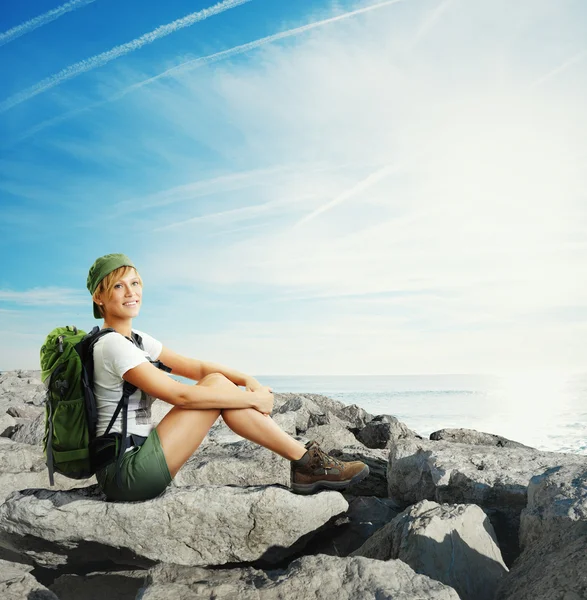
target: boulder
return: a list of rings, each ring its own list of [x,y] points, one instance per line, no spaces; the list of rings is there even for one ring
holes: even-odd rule
[[[15,431],[17,426],[17,422],[14,417],[8,414],[9,413],[0,414],[0,437],[5,437],[10,438]]]
[[[496,597],[500,600],[578,600],[587,597],[587,556],[585,552],[587,545],[587,465],[573,467],[567,466],[553,468],[540,475],[533,477],[528,488],[528,505],[521,514],[520,541],[523,551],[515,562],[509,575],[502,583]]]
[[[106,502],[97,487],[67,492],[52,492],[45,490],[28,490],[11,494],[0,508],[0,544],[33,558],[37,564],[52,567],[63,565],[71,567],[103,561],[113,563],[148,567],[159,561],[187,565],[220,565],[233,562],[252,562],[275,563],[301,549],[314,532],[332,518],[346,511],[349,505],[340,493],[331,491],[309,496],[299,496],[277,486],[239,488],[226,486],[170,488],[157,498],[141,503]]]
[[[437,441],[443,441],[461,443],[472,445],[494,446],[499,447],[522,448],[531,448],[523,444],[508,439],[498,435],[478,431],[470,429],[442,429],[430,434],[430,440]]]
[[[46,389],[42,383],[40,377],[40,371],[33,371],[18,370],[4,372],[0,374],[0,406],[5,407],[3,412],[11,406],[27,404],[40,407],[44,404]]]
[[[30,488],[49,487],[48,471],[45,462],[45,458],[41,447],[18,443],[8,439],[0,438],[0,504],[14,491]],[[96,482],[94,477],[82,480],[70,479],[56,473],[54,490],[68,490],[89,485]]]
[[[462,600],[493,600],[497,587],[507,570],[498,547],[493,529],[485,513],[477,505],[440,505],[434,502],[422,501],[407,509],[379,530],[351,555],[383,560],[400,559],[418,572],[454,588]]]
[[[551,467],[561,465],[579,465],[584,463],[584,456],[540,451],[534,449],[482,446],[435,441],[405,439],[397,441],[391,448],[388,467],[388,493],[403,508],[426,498],[441,503],[476,504],[482,507],[490,518],[497,535],[505,562],[509,567],[519,553],[518,534],[520,513],[526,505],[527,487],[531,477]]]
[[[13,434],[10,436],[13,441],[25,444],[36,445],[42,445],[43,440],[45,433],[45,417],[43,413],[32,420],[21,421],[16,428]]]
[[[376,496],[382,498],[386,498],[388,494],[387,489],[388,450],[366,448],[358,443],[356,443],[352,446],[346,446],[339,450],[332,451],[330,455],[346,462],[358,460],[366,463],[369,467],[369,476],[353,486],[351,491],[354,495],[361,496]]]
[[[309,554],[324,554],[336,556],[347,556],[362,545],[377,531],[388,523],[399,514],[399,510],[391,500],[384,498],[378,498],[374,496],[353,496],[344,492],[345,499],[349,502],[349,508],[346,513],[336,518],[331,528],[325,531],[323,535],[319,534],[306,546],[304,553]]]
[[[224,570],[213,570],[162,565],[151,570],[141,600],[173,600],[195,598],[202,600],[306,600],[310,598],[319,598],[404,600],[459,600],[457,593],[448,586],[415,573],[411,568],[400,561],[385,562],[358,557],[347,558],[321,555],[303,557],[294,561],[284,570],[266,572],[252,568]]]
[[[290,483],[290,462],[265,448],[234,435],[236,440],[231,443],[210,443],[200,446],[188,461],[181,467],[174,480],[174,485],[179,486],[229,485],[248,486],[279,484],[287,487]]]
[[[38,406],[23,404],[25,405],[14,405],[9,407],[6,412],[13,417],[23,419],[29,420],[33,420],[40,416],[44,414],[44,409]]]
[[[3,600],[21,600],[25,599],[38,600],[60,600],[55,594],[37,581],[31,573],[34,567],[26,565],[7,561],[0,559],[0,597]]]
[[[368,423],[356,434],[357,440],[369,448],[380,449],[390,448],[395,441],[399,439],[412,438],[419,438],[419,436],[396,418],[390,415],[379,415],[374,418]]]
[[[110,600],[134,600],[142,587],[147,573],[145,570],[136,570],[132,571],[94,572],[85,575],[64,574],[56,578],[49,588],[60,600],[102,600],[106,598]]]

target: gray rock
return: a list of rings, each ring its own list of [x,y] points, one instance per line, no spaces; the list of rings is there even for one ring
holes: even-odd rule
[[[413,438],[419,438],[416,433],[409,429],[404,423],[400,422],[397,418],[390,415],[379,415],[374,418],[363,428],[358,432],[356,437],[361,443],[370,448],[379,449],[390,448],[393,443],[398,439]]]
[[[418,572],[455,588],[461,600],[493,600],[497,587],[507,570],[496,542],[494,531],[485,513],[476,505],[441,505],[428,501],[423,501],[406,510],[382,528],[351,555],[383,560],[400,559]]]
[[[26,444],[35,445],[41,445],[45,434],[45,418],[43,413],[33,420],[28,420],[25,422],[19,424],[14,433],[10,436],[13,441]]]
[[[527,487],[531,477],[557,465],[581,465],[585,458],[577,455],[538,451],[533,449],[483,446],[477,446],[448,442],[404,439],[396,442],[391,449],[388,470],[388,496],[404,507],[424,499],[433,500],[440,503],[476,504],[482,507],[490,518],[497,535],[505,562],[509,566],[519,553],[518,542],[519,517],[522,510],[526,505]]]
[[[61,564],[71,565],[102,561],[146,567],[158,561],[197,566],[258,561],[273,563],[302,548],[293,546],[297,542],[303,545],[311,534],[335,516],[345,512],[349,506],[339,492],[324,492],[311,496],[299,496],[276,486],[244,488],[212,486],[201,488],[169,488],[160,496],[150,501],[130,503],[108,503],[94,487],[70,492],[50,492],[46,490],[30,490],[12,493],[0,507],[0,545],[14,549],[34,559],[37,564],[55,567]]]
[[[319,443],[323,450],[330,454],[334,450],[340,450],[345,447],[351,447],[362,448],[363,446],[358,442],[353,434],[339,421],[333,416],[331,423],[321,426],[316,426],[308,428],[302,436],[304,442],[314,440]]]
[[[337,450],[331,452],[332,456],[337,458],[346,462],[358,460],[365,463],[369,466],[369,476],[352,487],[352,494],[359,496],[376,496],[382,498],[386,498],[388,494],[387,486],[388,450],[372,449],[360,446],[359,442],[354,444],[356,445],[343,447],[341,451]]]
[[[400,561],[383,562],[360,557],[346,558],[318,555],[304,557],[291,563],[285,571],[262,571],[251,568],[213,571],[200,568],[188,568],[169,565],[157,567],[150,571],[149,582],[140,600],[186,600],[196,598],[200,600],[306,600],[310,598],[337,598],[341,600],[355,600],[371,598],[381,600],[459,600],[457,593],[451,588],[424,576],[415,574],[411,568]]]
[[[228,485],[247,486],[280,484],[287,487],[290,483],[290,462],[265,448],[236,436],[235,442],[222,444],[212,443],[202,445],[178,472],[174,481],[175,486],[210,485]]]
[[[528,488],[528,505],[521,515],[520,540],[523,551],[514,564],[510,574],[503,582],[496,597],[500,600],[568,600],[587,598],[587,556],[585,552],[587,545],[587,465],[575,467],[568,466],[550,469],[541,475],[533,477]]]
[[[138,592],[143,586],[147,571],[143,570],[136,570],[132,571],[95,572],[84,575],[65,574],[57,578],[48,588],[62,600],[105,600],[135,600]]]
[[[587,459],[583,457],[583,465],[561,466],[550,469],[540,475],[534,476],[530,481],[528,488],[528,500],[527,507],[521,512],[520,541],[521,548],[525,548],[543,539],[557,537],[564,531],[582,530],[587,524]]]
[[[31,573],[33,567],[0,559],[0,597],[3,600],[22,600],[26,599],[37,600],[60,600],[54,593],[38,582]]]
[[[10,438],[13,434],[17,427],[17,423],[13,416],[6,413],[1,415],[0,416],[0,437],[5,437]]]
[[[500,447],[519,448],[531,448],[525,445],[494,434],[487,433],[474,430],[460,428],[462,429],[442,429],[430,434],[430,440],[437,441],[443,441],[461,443],[472,445],[483,445]]]
[[[40,371],[28,371],[18,370],[16,371],[8,371],[0,374],[0,406],[5,407],[2,413],[11,406],[28,404],[36,406],[42,406],[45,398],[46,390],[40,379]]]
[[[5,438],[0,438],[0,503],[14,491],[32,488],[50,488],[47,468],[42,449],[38,446],[32,446],[28,444],[21,444]],[[56,473],[54,490],[68,490],[89,485],[95,482],[95,477],[83,480],[70,479]]]
[[[44,414],[44,409],[36,406],[30,405],[15,405],[8,408],[6,412],[13,417],[18,418],[29,420],[33,420],[40,416]]]
[[[287,413],[293,413],[296,419],[295,424],[297,433],[304,432],[309,428],[316,426],[326,425],[330,423],[330,417],[315,403],[304,396],[296,394],[281,394],[283,401],[278,408],[274,408],[273,415]]]
[[[349,509],[345,514],[336,518],[332,527],[327,530],[322,537],[319,533],[311,542],[305,550],[306,554],[323,554],[346,557],[362,545],[377,531],[398,515],[400,511],[390,499],[371,496],[355,496],[345,493],[345,497],[349,503]]]

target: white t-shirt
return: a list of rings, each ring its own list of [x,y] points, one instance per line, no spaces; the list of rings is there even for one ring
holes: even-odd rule
[[[106,429],[122,396],[124,381],[122,377],[125,372],[151,359],[157,360],[162,350],[162,344],[147,334],[133,329],[142,338],[144,351],[119,333],[113,332],[106,334],[96,342],[93,353],[94,361],[94,392],[96,400],[98,413],[97,435],[102,435]],[[153,427],[151,420],[151,408],[154,398],[139,389],[129,397],[127,424],[127,433],[143,436],[148,436]],[[122,409],[110,432],[122,432]]]

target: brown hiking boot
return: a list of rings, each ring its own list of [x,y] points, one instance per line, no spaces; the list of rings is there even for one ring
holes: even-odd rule
[[[291,461],[291,487],[294,492],[300,494],[311,494],[322,488],[337,490],[341,490],[365,478],[370,473],[367,465],[359,461],[343,462],[326,454],[315,441],[310,441],[305,445],[307,452],[302,458],[296,461]]]

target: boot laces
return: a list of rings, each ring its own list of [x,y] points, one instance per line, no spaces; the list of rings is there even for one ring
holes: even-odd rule
[[[343,468],[343,462],[331,456],[326,453],[317,445],[315,445],[314,448],[315,451],[318,455],[322,464],[330,462],[334,464],[335,466]]]

